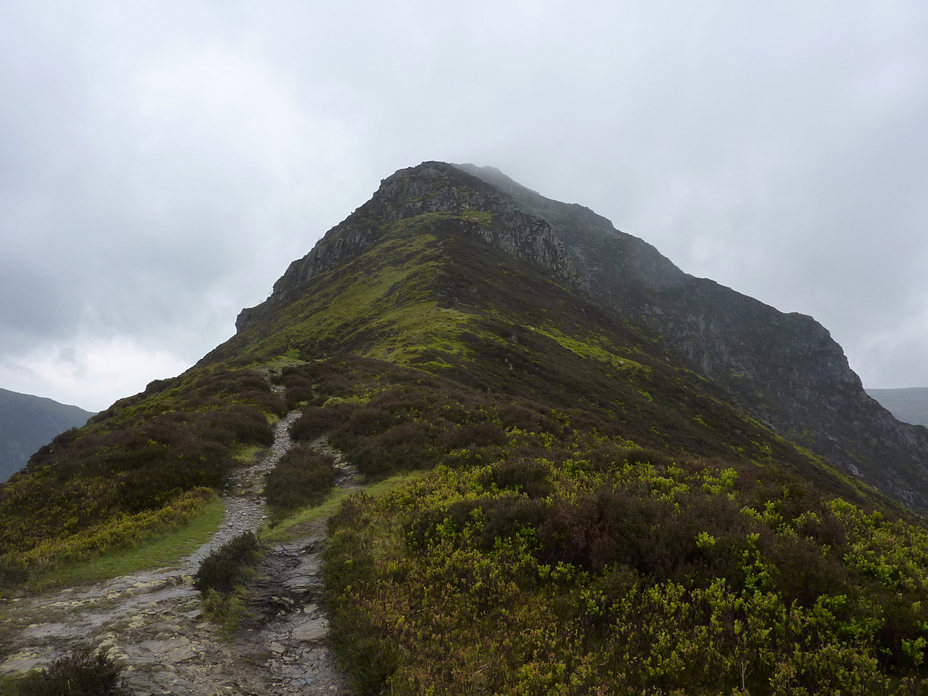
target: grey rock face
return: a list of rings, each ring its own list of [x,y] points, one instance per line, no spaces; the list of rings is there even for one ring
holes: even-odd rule
[[[656,331],[689,360],[693,368],[726,387],[741,407],[780,435],[819,454],[844,471],[867,482],[917,512],[928,515],[928,429],[901,423],[865,393],[858,376],[852,371],[842,349],[816,320],[800,314],[787,314],[719,284],[685,274],[647,243],[616,230],[610,221],[581,206],[551,201],[505,177],[498,170],[460,165],[504,190],[525,210],[549,220],[556,235],[565,243],[579,275],[602,301]]]

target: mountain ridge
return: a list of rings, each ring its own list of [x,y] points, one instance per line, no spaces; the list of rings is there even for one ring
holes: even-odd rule
[[[617,230],[609,220],[582,206],[553,201],[515,182],[495,168],[429,162],[400,170],[384,180],[372,199],[327,233],[305,257],[292,263],[265,303],[242,311],[235,324],[240,332],[272,307],[285,303],[305,281],[355,257],[374,242],[363,220],[380,219],[395,222],[427,214],[458,215],[457,228],[479,236],[512,256],[533,262],[588,295],[659,333],[688,360],[695,370],[722,385],[744,410],[783,436],[825,457],[844,471],[879,489],[923,514],[928,511],[928,431],[900,422],[867,393],[831,334],[813,318],[799,313],[782,313],[769,305],[712,281],[687,275],[649,243]],[[476,214],[493,211],[489,219]]]
[[[609,220],[580,206],[552,201],[506,177],[499,169],[461,165],[464,169],[495,183],[526,207],[548,217],[557,235],[564,239],[577,267],[584,273],[590,287],[621,310],[657,331],[699,366],[702,373],[727,386],[742,407],[782,435],[828,458],[839,467],[924,513],[928,510],[927,488],[910,485],[928,474],[928,431],[902,423],[865,392],[858,376],[852,371],[842,350],[823,326],[805,314],[780,312],[771,306],[707,279],[697,278],[681,271],[649,244],[615,229]],[[588,258],[600,259],[620,257],[611,274]],[[591,245],[582,241],[583,234],[600,236],[598,254],[589,254]],[[883,465],[884,458],[898,461],[901,472],[888,473]],[[610,242],[621,251],[604,252],[601,246]],[[640,282],[629,284],[622,280],[632,275]]]
[[[569,280],[576,280],[576,274],[563,246],[554,236],[546,221],[526,215],[491,186],[480,186],[474,178],[466,182],[469,188],[457,187],[453,169],[443,163],[434,162],[400,170],[384,180],[370,200],[329,231],[306,256],[291,263],[287,270],[275,283],[269,299],[258,306],[242,310],[236,320],[236,330],[242,330],[251,324],[260,313],[282,302],[300,285],[316,275],[358,255],[374,241],[371,230],[361,222],[368,217],[376,217],[389,222],[424,214],[447,214],[471,216],[472,220],[465,220],[465,229],[516,257],[536,261]],[[482,224],[477,211],[492,207],[500,218],[488,226]],[[437,189],[449,195],[434,195]]]

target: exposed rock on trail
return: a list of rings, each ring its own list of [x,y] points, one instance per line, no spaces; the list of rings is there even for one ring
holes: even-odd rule
[[[145,571],[93,584],[7,600],[0,609],[0,638],[6,654],[0,656],[0,674],[45,667],[60,656],[79,646],[100,646],[126,665],[125,678],[130,691],[139,695],[166,694],[351,694],[325,641],[328,625],[321,604],[320,552],[325,542],[325,520],[319,520],[306,528],[297,540],[271,548],[260,562],[255,579],[251,582],[246,623],[230,640],[202,617],[199,594],[191,585],[192,576],[208,553],[241,533],[257,530],[266,516],[261,490],[263,477],[291,445],[287,428],[301,414],[293,411],[276,425],[274,445],[258,463],[235,473],[229,483],[224,521],[211,540],[176,567]],[[354,472],[339,455],[339,486],[354,487]],[[324,439],[313,444],[328,449]]]

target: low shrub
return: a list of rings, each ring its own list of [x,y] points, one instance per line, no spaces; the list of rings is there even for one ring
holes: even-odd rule
[[[19,586],[27,580],[29,575],[28,570],[24,564],[17,560],[0,558],[0,589],[5,588]]]
[[[276,466],[265,476],[265,497],[278,516],[301,507],[321,504],[336,481],[336,473],[333,456],[318,451],[307,445],[297,444],[281,457]]]
[[[506,432],[496,424],[488,422],[476,422],[448,428],[440,433],[437,442],[439,448],[444,450],[481,447],[486,446],[500,446],[506,443]]]
[[[282,380],[286,389],[286,401],[288,408],[293,409],[297,408],[302,403],[307,403],[312,401],[315,397],[315,393],[312,387],[312,380],[307,376],[294,371],[283,374]]]
[[[96,651],[86,648],[77,650],[59,659],[48,668],[27,675],[15,687],[16,696],[129,696],[130,692],[122,683],[121,676],[122,666],[107,656],[103,649]]]
[[[200,436],[207,439],[211,439],[226,445],[231,445],[235,442],[246,442],[269,446],[274,443],[274,432],[268,423],[264,413],[253,407],[242,404],[234,404],[225,410],[217,411],[207,414]]]
[[[308,407],[299,418],[291,424],[289,432],[294,440],[309,441],[329,432],[347,422],[356,407],[350,404],[339,403],[324,407]]]
[[[431,444],[430,430],[428,423],[408,421],[377,435],[361,438],[356,446],[345,450],[358,470],[366,476],[374,478],[384,478],[396,472],[430,468],[436,463],[435,451]],[[340,442],[337,438],[333,443],[340,447]]]
[[[489,478],[489,482],[501,490],[511,489],[523,493],[531,498],[543,498],[551,492],[551,487],[547,480],[550,472],[550,467],[546,462],[529,459],[517,459],[515,460],[506,460],[492,467]]]
[[[259,543],[257,537],[251,532],[247,532],[234,538],[213,552],[203,560],[194,577],[193,586],[205,596],[210,590],[221,593],[230,593],[246,579],[248,570],[259,557]]]
[[[511,494],[497,497],[458,501],[445,510],[429,509],[420,513],[405,526],[406,543],[413,549],[423,549],[448,535],[449,531],[460,535],[468,525],[473,525],[475,537],[480,540],[479,546],[485,550],[493,549],[497,540],[512,536],[524,530],[533,531],[544,522],[550,513],[550,506],[542,500],[532,500]]]

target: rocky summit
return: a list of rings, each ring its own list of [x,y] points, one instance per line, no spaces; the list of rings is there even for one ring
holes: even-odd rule
[[[106,693],[603,694],[914,694],[928,692],[928,531],[928,430],[899,422],[867,395],[829,332],[810,317],[784,313],[726,287],[685,274],[655,249],[584,207],[549,200],[490,168],[429,162],[387,176],[373,196],[286,269],[266,301],[240,312],[234,335],[182,375],[155,381],[46,445],[0,489],[0,687],[10,693],[37,693],[61,683],[106,682]]]

